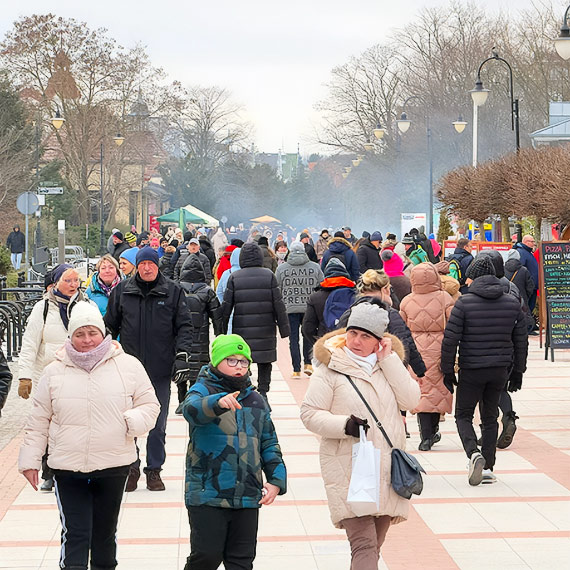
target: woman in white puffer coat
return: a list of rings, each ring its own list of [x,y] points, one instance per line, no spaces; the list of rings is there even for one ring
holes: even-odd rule
[[[115,536],[121,501],[130,465],[137,457],[134,438],[141,436],[153,428],[159,413],[159,404],[149,378],[143,366],[135,357],[125,354],[119,343],[106,336],[102,317],[97,307],[87,302],[80,302],[73,308],[68,327],[70,338],[56,353],[54,361],[46,367],[33,396],[33,408],[27,424],[19,458],[19,470],[36,490],[38,483],[38,473],[45,450],[48,445],[48,465],[54,471],[55,487],[62,527],[60,568],[88,569],[90,553],[91,569],[112,569],[117,565]]]
[[[384,334],[389,321],[388,312],[376,305],[363,303],[353,306],[346,329],[331,332],[318,341],[314,348],[314,356],[321,363],[312,376],[301,410],[301,419],[308,429],[321,436],[320,461],[332,522],[336,527],[345,529],[351,546],[352,558],[351,570],[364,570],[377,569],[380,551],[390,525],[407,519],[410,502],[400,496],[391,488],[391,450],[360,397],[346,376],[352,379],[382,424],[394,446],[405,449],[406,437],[400,410],[411,410],[418,404],[421,390],[402,362],[405,352],[398,338]],[[352,465],[352,447],[359,436],[359,425],[364,425],[369,439],[381,453],[380,498],[378,511],[368,516],[358,516],[347,501]]]

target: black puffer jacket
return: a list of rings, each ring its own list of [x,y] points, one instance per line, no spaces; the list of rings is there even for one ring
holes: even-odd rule
[[[496,276],[486,275],[474,280],[466,294],[461,296],[454,305],[446,327],[442,344],[441,370],[444,374],[454,372],[456,351],[459,344],[459,368],[474,369],[496,367],[505,367],[521,373],[525,372],[528,349],[528,341],[525,317],[519,301],[512,295],[504,294],[502,284]]]
[[[193,326],[190,367],[195,380],[201,368],[209,362],[209,324],[211,320],[216,337],[223,332],[223,323],[221,305],[215,293],[205,282],[205,276],[202,264],[196,254],[190,254],[185,262],[181,277],[180,284],[186,295],[186,301]]]
[[[11,387],[12,381],[12,374],[8,365],[2,349],[0,347],[0,413],[3,408],[7,399]]]
[[[356,304],[367,303],[377,305],[388,312],[389,322],[387,332],[397,337],[403,343],[406,353],[406,358],[405,363],[410,365],[416,376],[421,377],[425,375],[426,367],[414,341],[411,332],[398,311],[385,303],[377,297],[371,296],[364,296],[358,298],[350,309],[345,312],[341,317],[338,324],[339,328],[346,328],[352,309]]]
[[[505,277],[518,288],[520,294],[523,301],[524,307],[528,309],[528,305],[529,299],[536,289],[534,282],[527,268],[521,264],[520,259],[512,258],[505,263],[504,267]]]
[[[130,245],[127,242],[123,241],[115,245],[113,252],[113,256],[119,263],[120,256],[123,252],[129,249],[130,249]]]
[[[174,268],[173,279],[176,281],[180,281],[180,277],[184,269],[185,263],[189,256],[189,252],[187,248],[183,249],[185,250],[180,251],[179,257],[176,263]],[[199,259],[203,267],[207,284],[211,282],[213,278],[210,261],[206,255],[200,251],[195,254]]]
[[[356,256],[360,267],[360,273],[364,273],[367,269],[374,269],[379,270],[383,268],[383,263],[380,257],[380,250],[375,247],[367,238],[361,243],[356,252]]]
[[[176,283],[165,277],[159,272],[158,277],[147,292],[148,284],[141,281],[138,275],[122,281],[112,290],[104,319],[105,324],[115,339],[120,335],[121,345],[127,354],[137,357],[144,366],[153,383],[171,380],[174,362],[177,352],[191,352],[192,338],[192,327],[183,289]]]
[[[200,236],[199,238],[200,247],[203,254],[208,258],[210,265],[210,274],[216,262],[216,253],[209,239],[204,236]]]
[[[253,361],[259,363],[271,363],[277,359],[276,344],[276,324],[282,338],[290,336],[290,328],[285,306],[274,274],[268,269],[262,267],[263,259],[262,251],[256,243],[245,243],[241,250],[239,260],[241,269],[231,274],[228,281],[222,306],[225,331],[233,309],[232,333],[241,335],[247,342],[252,350]]]

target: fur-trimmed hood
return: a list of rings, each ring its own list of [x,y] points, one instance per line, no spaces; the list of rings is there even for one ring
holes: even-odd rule
[[[328,367],[331,359],[332,353],[335,349],[344,347],[346,343],[346,328],[342,328],[328,333],[319,339],[314,346],[314,356],[318,361]],[[392,341],[393,353],[394,351],[403,362],[405,359],[405,350],[401,341],[395,336],[385,332],[384,337],[389,337]]]
[[[339,237],[335,237],[328,241],[329,250],[331,246],[331,245],[335,243],[339,243],[343,244],[352,250],[352,246],[349,241],[348,241],[344,238]]]

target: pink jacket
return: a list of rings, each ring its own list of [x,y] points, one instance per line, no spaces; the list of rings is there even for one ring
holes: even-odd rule
[[[48,446],[48,465],[54,469],[86,472],[132,464],[136,459],[135,437],[141,436],[154,427],[160,408],[154,389],[143,366],[135,357],[125,354],[119,343],[114,341],[106,356],[89,372],[76,366],[69,358],[64,347],[60,348],[55,355],[56,360],[46,367],[33,396],[33,408],[29,418],[19,456],[19,472],[40,468],[42,456]]]

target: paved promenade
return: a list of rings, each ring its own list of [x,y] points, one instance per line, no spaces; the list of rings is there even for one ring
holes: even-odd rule
[[[466,462],[451,415],[441,426],[442,439],[432,452],[416,452],[428,473],[423,494],[412,501],[410,521],[390,529],[379,568],[394,570],[422,569],[503,570],[526,569],[545,570],[570,568],[570,352],[556,352],[556,363],[545,362],[536,337],[531,339],[531,358],[522,391],[514,395],[519,428],[511,448],[498,452],[495,485],[468,486]],[[287,343],[280,342],[278,366],[274,370],[270,401],[289,476],[289,491],[272,506],[262,508],[256,569],[266,570],[348,570],[350,555],[344,532],[335,529],[330,522],[324,489],[320,475],[317,438],[305,430],[299,418],[299,406],[309,379],[291,380]],[[189,529],[183,501],[184,460],[187,428],[184,419],[173,414],[176,404],[173,400],[168,426],[167,459],[163,472],[167,491],[151,493],[143,487],[125,496],[118,533],[120,570],[182,570],[189,551]],[[0,568],[58,569],[60,523],[53,493],[35,492],[17,472],[16,461],[20,437],[18,427],[30,404],[18,399],[14,389],[0,422]],[[419,439],[415,418],[409,418],[409,450],[417,450]]]

